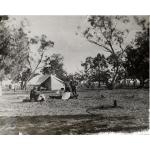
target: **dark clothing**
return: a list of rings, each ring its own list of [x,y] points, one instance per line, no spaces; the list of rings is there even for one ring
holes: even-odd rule
[[[35,89],[32,89],[30,93],[30,100],[32,100],[37,101],[39,96],[39,92]]]
[[[71,92],[69,87],[66,87],[65,90],[65,92]]]
[[[66,84],[65,82],[65,92],[71,92],[71,89],[68,81]]]
[[[72,88],[72,92],[75,97],[77,94],[76,88]]]
[[[33,88],[30,92],[30,99],[31,101],[34,97],[34,92]]]
[[[73,96],[76,96],[77,95],[76,86],[77,85],[75,81],[71,81],[70,84],[72,91]]]

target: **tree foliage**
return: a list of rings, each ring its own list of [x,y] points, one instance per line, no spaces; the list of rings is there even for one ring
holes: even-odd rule
[[[90,42],[102,48],[100,50],[106,51],[105,52],[109,53],[109,57],[107,59],[108,62],[111,67],[112,76],[111,74],[112,79],[111,81],[112,87],[115,83],[115,81],[126,76],[126,77],[134,74],[135,77],[139,76],[139,74],[143,74],[144,79],[144,75],[145,73],[147,77],[148,66],[148,62],[147,64],[143,63],[147,60],[148,56],[148,40],[149,42],[148,36],[149,38],[148,31],[148,26],[145,26],[146,21],[145,17],[141,16],[131,16],[133,17],[125,16],[90,16],[88,19],[89,26],[82,35]],[[127,43],[126,39],[131,31],[127,29],[127,25],[131,23],[131,19],[132,17],[132,22],[135,22],[135,24],[140,26],[142,31],[143,32],[137,32],[137,36],[134,40],[130,39]],[[126,55],[126,68],[124,68],[124,63],[125,57]],[[132,67],[130,69],[131,64],[129,63],[132,63]],[[145,65],[144,69],[142,66],[145,64]],[[138,63],[134,62],[138,60]],[[136,48],[136,50],[132,50]],[[144,56],[143,54],[144,51]],[[134,52],[134,57],[133,55]],[[127,74],[128,71],[128,76]]]
[[[35,48],[37,49],[36,52],[37,52],[39,56],[38,58],[34,58],[34,52],[31,56],[32,49],[31,48],[29,52],[28,56],[29,54],[28,63],[29,69],[30,69],[32,73],[31,77],[35,74],[37,70],[41,68],[40,64],[41,66],[41,64],[44,60],[44,55],[48,49],[49,50],[54,46],[54,42],[50,40],[47,40],[47,36],[45,35],[41,35],[41,37],[36,36],[30,39],[29,43],[31,44],[29,45],[34,45],[38,46]],[[32,65],[33,64],[35,65]]]
[[[112,79],[112,84],[114,84],[120,68],[120,61],[126,49],[125,40],[127,36],[129,31],[128,32],[127,28],[118,28],[122,25],[124,25],[128,23],[129,22],[129,18],[125,16],[90,16],[88,19],[88,21],[90,25],[91,26],[87,28],[84,33],[85,38],[90,42],[102,48],[102,49],[110,54],[110,58],[114,58],[109,60],[113,66],[113,71],[114,71]]]
[[[102,56],[99,52],[96,57],[92,58],[93,57],[87,57],[84,63],[83,63],[80,65],[84,68],[84,72],[85,74],[86,80],[93,81],[93,82],[98,81],[99,83],[99,88],[100,86],[100,82],[102,81],[106,83],[107,83],[109,78],[110,78],[110,74],[109,72],[107,60],[103,54]]]
[[[63,61],[64,60],[63,56],[60,55],[62,54],[54,54],[50,56],[45,58],[44,63],[45,63],[43,68],[42,70],[43,74],[56,74],[57,76],[58,77],[63,80],[66,78],[66,74],[67,74],[63,67],[64,66]]]
[[[127,76],[133,78],[137,78],[141,81],[142,87],[143,85],[143,81],[148,78],[149,78],[149,27],[147,23],[146,24],[145,19],[134,18],[136,19],[138,24],[142,27],[143,30],[142,31],[137,33],[136,35],[135,42],[135,46],[129,46],[126,51],[126,60],[124,64],[124,68],[125,67],[127,72]]]
[[[39,37],[37,36],[33,37],[29,37],[27,33],[24,31],[24,27],[22,24],[18,27],[9,27],[6,22],[7,17],[5,16],[0,16],[0,39],[1,37],[0,44],[0,73],[1,79],[5,77],[7,75],[13,79],[14,80],[21,81],[21,86],[25,87],[27,81],[31,78],[36,74],[37,70],[40,69],[40,66],[43,60],[45,52],[54,46],[54,42],[50,40],[47,39],[46,35],[42,35]],[[34,55],[32,47],[34,45],[36,45],[36,53],[38,53],[38,58]]]

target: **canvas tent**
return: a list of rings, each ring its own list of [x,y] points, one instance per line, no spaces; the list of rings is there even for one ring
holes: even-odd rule
[[[26,85],[31,86],[40,86],[46,88],[48,90],[60,90],[60,89],[65,87],[64,84],[64,82],[55,76],[53,75],[38,75],[34,77],[28,82],[28,84]]]

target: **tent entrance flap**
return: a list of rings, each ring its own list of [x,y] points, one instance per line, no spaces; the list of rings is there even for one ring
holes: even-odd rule
[[[65,88],[64,83],[64,82],[55,76],[51,75],[51,87],[52,89],[50,90],[58,90],[62,88]]]

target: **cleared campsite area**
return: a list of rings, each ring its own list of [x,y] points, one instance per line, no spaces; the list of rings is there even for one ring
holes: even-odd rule
[[[149,91],[144,89],[131,89],[133,90],[125,89],[117,89],[113,90],[84,90],[80,91],[78,99],[70,99],[64,101],[60,99],[48,99],[44,102],[22,102],[22,99],[28,95],[28,93],[22,92],[17,93],[5,92],[0,100],[0,134],[90,134],[102,132],[131,132],[144,130],[148,129]],[[113,107],[114,100],[117,100],[117,107]],[[45,94],[48,98],[49,93]]]

